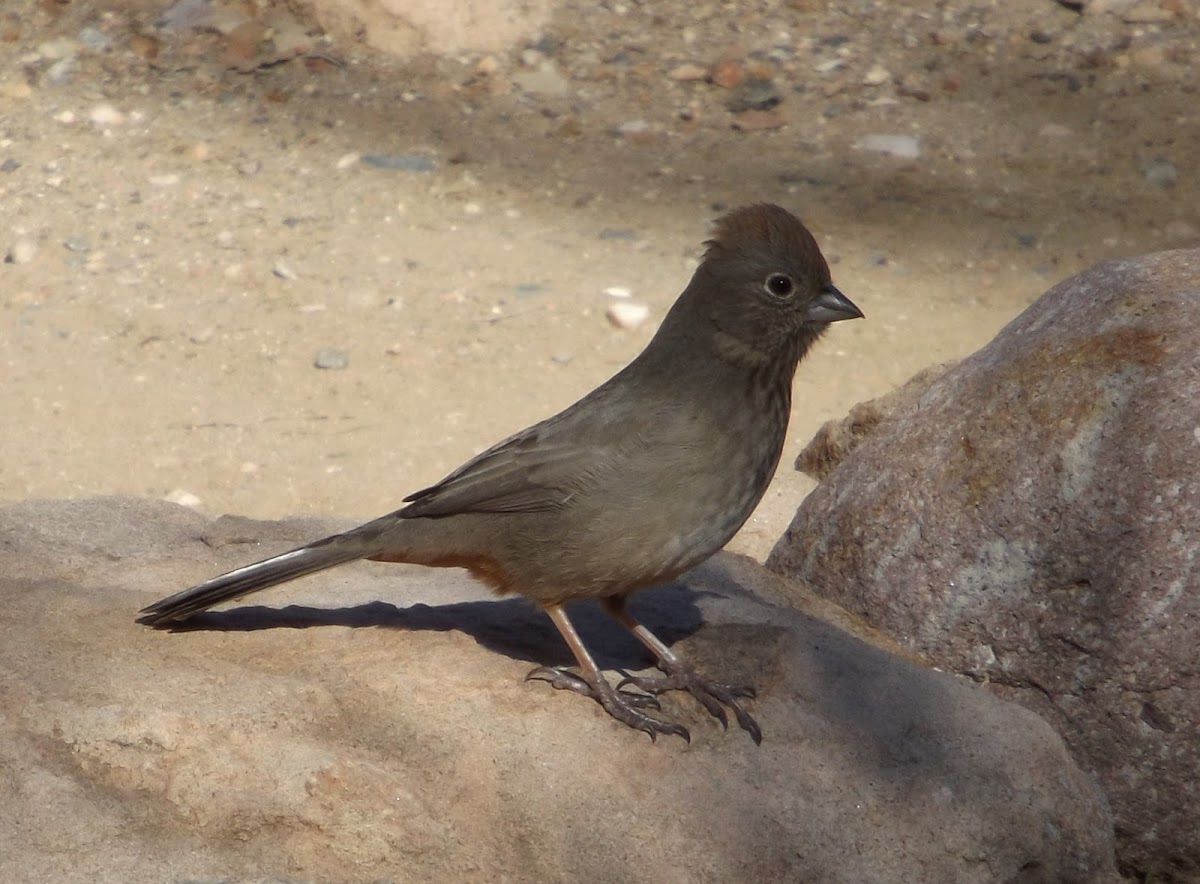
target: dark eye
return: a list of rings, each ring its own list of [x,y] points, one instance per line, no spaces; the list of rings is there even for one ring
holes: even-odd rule
[[[765,281],[765,288],[771,294],[777,297],[786,297],[792,294],[795,289],[795,284],[792,278],[782,273],[772,273]]]

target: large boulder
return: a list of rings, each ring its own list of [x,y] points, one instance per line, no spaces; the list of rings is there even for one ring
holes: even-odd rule
[[[633,609],[704,669],[758,684],[753,710],[766,734],[761,748],[735,727],[726,733],[688,698],[665,698],[664,710],[692,728],[692,742],[644,736],[612,721],[593,701],[521,679],[535,663],[567,663],[570,656],[542,613],[520,599],[495,600],[461,573],[365,563],[317,575],[204,616],[186,632],[158,632],[133,622],[141,605],[200,578],[343,526],[313,521],[262,523],[226,518],[214,522],[173,504],[112,498],[81,502],[31,502],[0,511],[0,880],[64,882],[202,880],[870,881],[1099,882],[1114,880],[1111,823],[1102,794],[1071,760],[1058,736],[1036,715],[956,677],[932,671],[811,616],[764,601],[795,593],[784,581],[745,559],[721,556],[679,585],[639,594]],[[587,604],[576,620],[604,667],[645,667],[639,646]]]
[[[1100,265],[1050,290],[978,352],[907,395],[806,499],[767,562],[770,569],[804,582],[943,668],[970,675],[1049,718],[1087,769],[1097,772],[1113,805],[1121,859],[1134,870],[1200,881],[1200,449],[1200,251],[1181,251]],[[829,440],[853,437],[843,432],[825,434]]]

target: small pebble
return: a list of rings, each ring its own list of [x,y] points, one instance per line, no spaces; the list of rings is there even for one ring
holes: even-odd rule
[[[23,238],[15,241],[10,247],[5,257],[5,262],[15,264],[25,264],[31,262],[36,255],[37,251],[37,244],[32,240]]]
[[[93,107],[88,114],[88,121],[96,126],[103,127],[121,125],[126,121],[126,115],[111,104],[102,103]]]
[[[272,273],[277,277],[286,280],[294,280],[299,278],[294,270],[283,258],[276,260],[272,266]]]
[[[877,65],[868,70],[862,81],[864,85],[873,86],[878,86],[886,83],[891,80],[892,76],[890,72],[882,66]]]
[[[727,59],[716,63],[709,74],[709,78],[714,85],[729,89],[736,87],[744,79],[744,70],[738,62]]]
[[[667,76],[672,80],[684,82],[702,80],[707,76],[707,71],[703,66],[693,63],[687,62],[677,66],[669,71]]]
[[[348,153],[339,158],[334,166],[338,171],[347,169],[359,162],[360,158],[359,154],[355,153]]]
[[[1145,181],[1155,187],[1166,189],[1171,188],[1176,184],[1178,176],[1177,169],[1173,162],[1165,158],[1155,158],[1141,163],[1140,169]]]
[[[342,370],[347,368],[349,363],[349,357],[346,351],[334,349],[323,349],[315,355],[313,364],[316,368],[324,370]]]
[[[102,52],[107,50],[111,46],[111,41],[108,35],[91,26],[82,28],[78,36],[80,44],[94,52]]]
[[[78,236],[71,236],[64,239],[63,244],[69,251],[78,252],[85,252],[89,251],[91,247],[89,243],[84,237]]]
[[[177,504],[194,509],[200,507],[202,502],[200,497],[191,492],[181,489],[175,489],[168,493],[164,499]]]
[[[621,299],[628,299],[632,297],[632,293],[629,288],[622,286],[611,286],[604,289],[604,294],[609,297]]]
[[[727,108],[734,114],[749,110],[769,110],[777,105],[782,101],[782,97],[773,82],[769,79],[750,77],[745,80],[736,88],[726,104]]]
[[[154,175],[149,177],[149,183],[155,186],[164,187],[172,186],[178,184],[181,180],[180,175],[173,173],[168,174]]]
[[[650,314],[649,308],[645,305],[637,302],[617,300],[610,304],[606,310],[606,317],[615,327],[626,329],[635,329],[645,323]]]
[[[76,63],[74,58],[64,58],[55,62],[47,69],[45,77],[47,82],[53,85],[64,85],[70,82],[75,71]]]
[[[904,159],[915,159],[919,157],[921,152],[918,137],[906,135],[873,134],[864,136],[853,143],[856,149],[865,150],[882,153]]]
[[[9,173],[15,171],[21,167],[21,163],[12,157],[8,157],[0,165],[0,172]]]
[[[379,168],[418,172],[433,172],[437,167],[436,161],[424,154],[384,154],[373,153],[361,155],[361,161],[365,164]]]
[[[535,69],[520,71],[512,75],[513,82],[525,93],[542,96],[566,96],[571,90],[571,84],[569,79],[561,73],[556,65],[551,60],[544,60]]]
[[[632,241],[638,239],[634,230],[626,228],[602,228],[598,234],[598,238],[602,240],[623,240]]]

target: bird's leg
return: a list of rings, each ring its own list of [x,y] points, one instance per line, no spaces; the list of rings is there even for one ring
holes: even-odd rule
[[[753,687],[730,685],[709,681],[698,674],[695,669],[667,646],[627,611],[625,599],[621,597],[610,597],[603,600],[605,610],[632,633],[659,660],[659,668],[665,672],[666,676],[627,676],[617,685],[617,689],[629,684],[655,695],[669,690],[686,690],[702,703],[709,712],[727,727],[726,706],[732,709],[739,725],[760,745],[762,737],[761,731],[755,720],[742,707],[738,698],[754,698],[756,693]]]
[[[573,690],[591,697],[601,704],[608,713],[626,725],[645,732],[654,740],[659,733],[678,735],[690,742],[689,732],[681,725],[656,718],[639,710],[639,706],[659,706],[653,696],[624,692],[614,687],[605,679],[561,606],[551,605],[544,608],[572,651],[581,669],[581,675],[576,675],[559,668],[539,667],[530,672],[525,678],[546,680],[556,688]]]

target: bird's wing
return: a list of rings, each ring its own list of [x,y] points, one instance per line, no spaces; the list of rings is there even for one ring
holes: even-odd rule
[[[566,439],[553,431],[554,423],[547,421],[516,434],[475,457],[435,485],[409,495],[405,500],[409,505],[395,514],[403,518],[444,516],[472,512],[518,513],[551,510],[564,506],[586,480],[593,464],[603,461],[607,445],[581,443],[577,434],[568,434]]]

